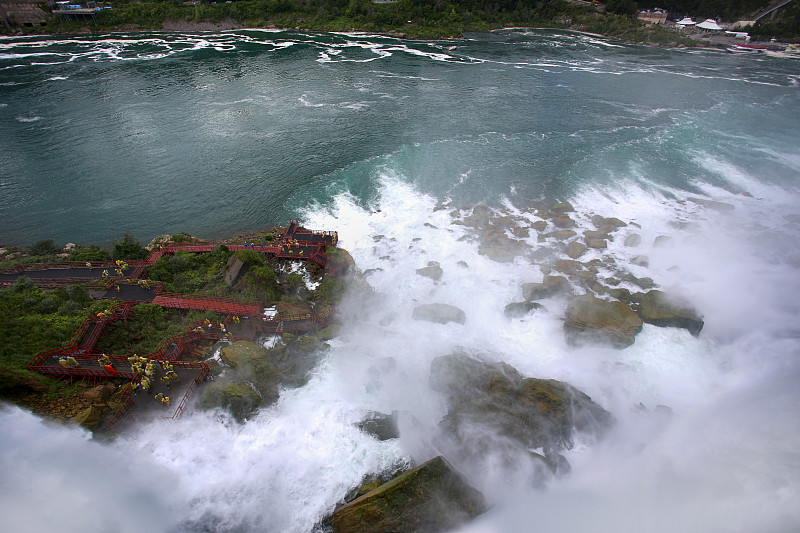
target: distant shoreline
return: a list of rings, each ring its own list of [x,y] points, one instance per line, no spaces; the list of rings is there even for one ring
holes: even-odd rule
[[[33,31],[3,32],[11,28],[0,28],[0,35],[8,37],[26,37],[34,35],[82,35],[135,32],[167,33],[220,32],[243,30],[280,32],[287,31],[314,33],[369,34],[414,41],[455,41],[464,40],[463,36],[450,36],[422,37],[409,35],[398,31],[374,31],[362,30],[336,31],[320,29],[293,27],[282,27],[273,25],[263,26],[255,26],[244,24],[232,19],[225,19],[219,22],[207,21],[191,21],[183,19],[164,21],[161,28],[144,28],[130,27],[110,29],[95,29],[87,27],[77,31]],[[546,26],[508,26],[482,31],[466,31],[465,34],[489,34],[505,31],[526,30],[561,31],[608,39],[615,39],[626,43],[665,48],[687,48],[693,45],[699,48],[717,47],[724,48],[730,44],[722,44],[689,36],[682,36],[692,41],[692,45],[685,44],[669,45],[654,42],[631,40],[615,35],[598,33],[575,28],[550,27]]]

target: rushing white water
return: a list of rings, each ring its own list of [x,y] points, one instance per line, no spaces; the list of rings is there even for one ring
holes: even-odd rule
[[[525,257],[503,265],[478,254],[466,227],[451,224],[453,207],[435,210],[436,202],[395,177],[383,176],[376,204],[364,208],[343,192],[330,210],[308,210],[304,221],[309,228],[337,228],[342,246],[350,251],[382,299],[368,303],[348,301],[342,309],[346,329],[325,354],[308,384],[301,388],[282,391],[280,401],[241,426],[220,414],[193,412],[179,421],[144,424],[107,446],[88,442],[78,430],[48,428],[17,411],[4,411],[4,425],[17,428],[4,436],[7,449],[37,443],[24,462],[4,454],[7,479],[22,479],[47,502],[53,498],[74,510],[65,530],[103,531],[103,520],[84,517],[88,510],[110,521],[118,506],[140,505],[138,498],[155,501],[151,531],[310,531],[363,476],[449,453],[430,439],[445,407],[427,383],[431,359],[457,350],[492,361],[506,361],[525,375],[566,380],[584,391],[617,416],[617,426],[601,443],[582,440],[567,454],[573,473],[538,490],[527,472],[500,466],[490,457],[477,464],[456,464],[496,507],[463,532],[523,531],[534,521],[543,531],[787,531],[800,524],[800,424],[797,419],[800,333],[795,323],[798,310],[798,227],[783,218],[794,200],[781,190],[764,190],[758,198],[731,194],[715,197],[736,207],[726,214],[678,196],[672,199],[631,186],[621,190],[586,190],[572,199],[582,225],[588,228],[591,212],[639,223],[643,245],[627,250],[618,237],[606,252],[638,276],[650,276],[667,290],[679,291],[705,313],[706,326],[698,339],[683,330],[646,325],[631,348],[567,347],[561,329],[564,300],[546,300],[547,311],[510,321],[502,312],[507,303],[521,300],[521,283],[541,280],[542,272]],[[397,440],[380,442],[353,427],[369,411],[407,410],[419,421]],[[412,308],[421,301],[454,304],[467,312],[466,325],[441,325],[411,320]],[[439,283],[415,274],[433,260],[445,270]],[[31,501],[3,497],[7,511],[16,517]],[[648,268],[627,263],[634,253],[650,255]],[[672,247],[650,247],[657,235],[672,235]],[[508,207],[506,211],[533,220],[535,216]],[[654,411],[657,404],[670,406],[672,415]],[[39,516],[45,525],[56,516]]]

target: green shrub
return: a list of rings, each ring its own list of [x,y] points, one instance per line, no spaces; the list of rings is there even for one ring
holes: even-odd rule
[[[67,258],[70,261],[104,261],[109,259],[110,255],[108,251],[98,246],[91,245],[89,246],[82,246],[75,249],[70,252]]]
[[[33,256],[49,256],[57,254],[62,251],[60,248],[56,247],[52,238],[47,240],[41,240],[34,244],[28,247],[28,253]]]
[[[114,243],[113,256],[116,259],[128,259],[132,260],[145,259],[149,252],[137,241],[130,231],[127,231],[121,240]]]

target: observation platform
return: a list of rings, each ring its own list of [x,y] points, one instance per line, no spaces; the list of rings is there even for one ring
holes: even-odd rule
[[[105,365],[98,361],[103,354],[95,350],[98,341],[111,322],[128,319],[136,310],[136,304],[147,302],[173,309],[212,311],[227,316],[223,323],[193,323],[186,332],[164,340],[156,350],[142,357],[157,362],[170,362],[178,376],[168,387],[158,379],[153,380],[149,391],[131,390],[109,424],[114,424],[129,412],[134,417],[143,416],[173,418],[180,416],[194,387],[208,377],[210,369],[206,363],[182,360],[186,358],[196,358],[209,343],[225,340],[254,340],[261,334],[301,333],[329,325],[332,312],[289,315],[265,312],[262,302],[200,295],[163,292],[163,283],[139,279],[148,267],[165,255],[183,251],[194,253],[209,253],[219,244],[201,245],[168,246],[151,252],[145,260],[127,263],[133,270],[131,277],[110,276],[119,266],[111,261],[85,263],[67,262],[45,265],[20,265],[10,271],[0,272],[0,285],[11,285],[23,274],[40,286],[55,287],[73,283],[88,283],[93,296],[123,302],[110,310],[85,319],[67,345],[38,353],[26,367],[30,370],[61,379],[87,379],[91,381],[110,379],[130,380],[132,386],[140,382],[140,375],[134,372],[126,356],[107,354],[111,364]],[[251,243],[225,246],[234,251],[247,249],[281,258],[311,261],[331,270],[332,263],[324,253],[325,246],[335,246],[338,240],[337,232],[314,232],[301,228],[298,222],[292,220],[276,246]],[[169,405],[157,401],[154,396],[160,393],[171,398]],[[72,365],[62,364],[67,358],[75,360]]]

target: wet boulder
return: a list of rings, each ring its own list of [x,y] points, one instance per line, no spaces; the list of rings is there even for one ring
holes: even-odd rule
[[[372,436],[381,441],[399,438],[398,420],[399,412],[394,410],[390,416],[379,412],[371,412],[356,426],[362,431]]]
[[[568,256],[572,259],[576,259],[582,255],[587,250],[587,246],[577,241],[572,241],[567,245],[566,252]]]
[[[278,399],[278,386],[281,380],[281,375],[278,369],[272,361],[270,352],[258,344],[247,341],[238,341],[220,350],[220,356],[223,362],[232,369],[225,376],[230,381],[249,384],[257,390],[259,395],[267,401]]]
[[[567,341],[573,345],[588,343],[608,344],[617,348],[624,348],[634,343],[635,336],[642,328],[642,319],[624,304],[618,301],[606,301],[587,294],[573,298],[569,303],[566,313],[564,328]]]
[[[535,300],[551,297],[567,291],[569,287],[568,281],[564,276],[546,275],[541,283],[527,283],[522,285],[523,296],[524,300],[529,302]]]
[[[103,415],[103,409],[98,406],[92,405],[79,413],[70,419],[71,423],[77,424],[87,429],[94,429],[98,426]]]
[[[461,475],[439,456],[381,485],[335,511],[331,520],[331,525],[335,533],[386,533],[393,532],[416,533],[434,533],[446,531],[466,522],[487,510],[488,506],[482,494],[468,484]]]
[[[117,387],[112,383],[106,383],[81,392],[81,397],[92,402],[105,402],[116,391]]]
[[[641,244],[642,240],[641,235],[635,233],[627,235],[624,241],[624,246],[629,247],[637,247]]]
[[[200,406],[205,409],[221,408],[228,411],[237,420],[241,422],[253,415],[258,407],[262,404],[262,399],[252,387],[245,383],[222,380],[217,380],[206,386],[200,399]]]
[[[435,281],[438,281],[442,278],[443,270],[437,262],[430,261],[427,266],[416,270],[416,273],[421,276],[429,278]]]
[[[519,451],[541,448],[550,456],[571,447],[573,430],[583,431],[601,436],[613,421],[613,417],[586,394],[566,383],[547,379],[525,378],[514,368],[504,363],[489,363],[476,360],[462,354],[452,354],[436,358],[431,364],[430,387],[446,395],[449,410],[440,425],[445,434],[460,442],[468,442],[467,450],[489,449],[499,441],[514,443]]]
[[[639,302],[638,313],[644,322],[658,326],[667,327],[677,327],[686,329],[694,336],[698,336],[704,325],[703,319],[690,303],[682,299],[670,296],[658,290],[651,290],[639,296]]]
[[[554,213],[561,214],[571,212],[576,212],[575,208],[573,207],[571,203],[564,201],[566,202],[561,202],[554,205],[549,209]]]
[[[508,319],[517,318],[521,318],[535,310],[543,309],[542,305],[535,302],[530,302],[526,301],[524,302],[513,302],[505,306],[504,310],[504,314]]]
[[[412,315],[414,320],[432,322],[442,324],[453,322],[463,325],[466,321],[466,316],[463,310],[453,305],[434,303],[432,304],[423,304],[415,307]]]
[[[482,230],[479,239],[479,244],[478,253],[485,256],[494,261],[503,263],[512,262],[516,257],[525,253],[529,250],[530,246],[526,243],[509,237],[506,233],[505,228],[499,225],[492,224]]]

